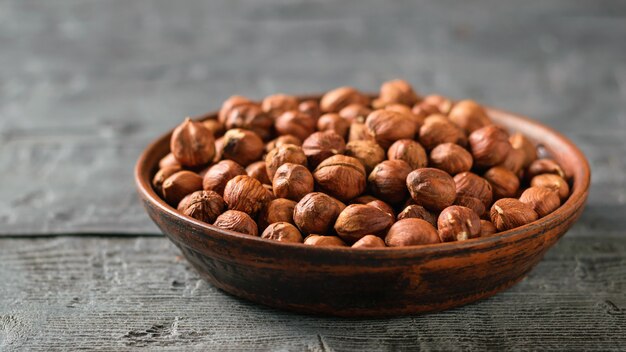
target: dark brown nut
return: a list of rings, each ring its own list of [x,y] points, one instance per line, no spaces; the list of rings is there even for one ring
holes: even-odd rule
[[[314,180],[312,174],[305,166],[297,164],[287,163],[280,166],[275,173],[273,180],[273,191],[276,197],[281,198],[285,198],[298,201],[307,194],[312,192],[314,188]]]
[[[507,132],[502,127],[494,125],[489,125],[476,130],[469,135],[469,142],[471,150],[476,166],[483,167],[488,167],[497,165],[503,162],[511,149],[511,146],[508,140],[509,137]]]
[[[313,234],[306,237],[303,244],[308,245],[326,247],[345,247],[348,245],[342,241],[339,237],[335,236],[327,236],[315,235]]]
[[[163,182],[162,189],[163,197],[167,203],[173,206],[177,206],[182,199],[187,195],[191,193],[202,189],[202,178],[194,172],[183,170],[184,171],[179,171],[170,176]]]
[[[293,224],[295,224],[293,217],[294,210],[297,203],[291,200],[283,198],[278,198],[269,202],[267,206],[260,212],[258,220],[258,224],[260,229],[265,229],[269,224],[279,222],[287,222]]]
[[[370,134],[369,130],[364,123],[357,122],[353,122],[350,127],[348,137],[349,142],[362,140],[366,140],[375,141],[374,136]]]
[[[371,113],[368,116],[365,123],[369,131],[369,132],[384,149],[388,149],[395,141],[403,139],[412,139],[416,132],[416,127],[414,122],[410,116],[393,111],[383,110],[376,110]]]
[[[248,98],[241,96],[235,95],[230,97],[224,101],[220,110],[218,114],[218,121],[224,124],[227,116],[231,109],[237,106],[252,103]]]
[[[202,122],[206,128],[210,130],[213,133],[214,137],[220,136],[224,134],[225,130],[224,124],[219,121],[215,119],[210,119],[202,121]]]
[[[300,140],[304,140],[316,130],[316,119],[306,113],[297,111],[287,111],[278,117],[275,122],[275,130],[281,135],[292,135],[296,137]]]
[[[267,153],[276,148],[287,144],[291,144],[295,145],[300,146],[302,145],[302,141],[298,138],[292,135],[283,135],[278,137],[267,143],[267,144],[265,149]]]
[[[392,217],[387,213],[373,206],[358,204],[353,204],[346,207],[339,215],[335,223],[334,228],[339,237],[347,243],[353,243],[368,234],[373,234],[380,235],[385,233],[394,222]]]
[[[369,98],[352,87],[340,87],[328,92],[321,98],[320,107],[323,112],[338,112],[345,107],[351,104],[369,105]]]
[[[406,184],[407,175],[413,170],[404,160],[385,160],[376,166],[370,174],[368,178],[369,188],[373,195],[391,204],[396,204],[405,200],[408,195]]]
[[[432,115],[428,118],[440,116],[443,119],[433,119],[426,121],[419,131],[419,141],[424,148],[431,150],[440,144],[447,143],[464,144],[465,138],[466,138],[462,130],[460,130],[457,126],[450,122],[445,120],[445,117],[438,115]]]
[[[255,222],[249,215],[244,212],[239,211],[235,210],[228,210],[218,216],[213,225],[219,227],[223,229],[229,230],[253,236],[258,236],[258,231],[257,226]]]
[[[471,100],[462,100],[455,104],[449,112],[448,116],[451,121],[462,129],[468,134],[469,134],[476,130],[486,126],[492,124],[485,110],[482,106]]]
[[[407,177],[407,186],[410,193],[411,197],[416,203],[421,205],[430,210],[439,211],[453,204],[456,197],[456,188],[454,179],[448,174],[442,170],[431,168],[423,168],[412,171]]]
[[[417,103],[421,99],[415,92],[412,87],[406,80],[396,79],[385,82],[381,85],[380,90],[379,99],[386,103],[398,103],[406,105],[412,106]]]
[[[454,205],[466,207],[472,210],[480,217],[485,214],[486,208],[482,201],[475,197],[458,195],[455,200]]]
[[[182,168],[182,166],[176,159],[172,153],[169,153],[159,161],[159,168],[162,169],[168,167],[178,167]]]
[[[456,185],[456,190],[457,196],[467,196],[474,197],[482,201],[487,210],[491,205],[493,197],[493,193],[491,185],[487,180],[471,172],[462,172],[453,177]]]
[[[493,223],[498,231],[503,231],[515,228],[532,222],[538,219],[538,215],[531,206],[513,198],[504,198],[495,202],[491,208],[490,213],[491,222]]]
[[[317,124],[317,129],[320,131],[333,131],[344,139],[347,135],[350,127],[350,122],[347,120],[342,118],[339,114],[335,113],[328,113],[323,115],[318,119]]]
[[[221,195],[224,193],[224,189],[228,181],[239,175],[245,175],[246,173],[244,168],[232,160],[222,160],[208,169],[204,176],[202,184],[204,190],[211,190]]]
[[[230,210],[237,210],[242,211],[251,215],[255,215],[259,210],[263,209],[270,200],[268,192],[259,181],[246,175],[239,175],[228,181],[224,190],[224,199]]]
[[[453,101],[450,99],[441,95],[433,94],[427,96],[422,100],[421,104],[425,105],[429,105],[434,107],[438,110],[432,113],[439,113],[445,115],[449,114],[453,106]]]
[[[344,119],[351,123],[356,122],[364,123],[367,116],[371,113],[371,109],[361,104],[352,104],[345,107],[339,111],[339,115]]]
[[[232,108],[226,117],[225,126],[227,130],[237,128],[239,128],[253,131],[264,140],[267,140],[271,137],[274,120],[269,114],[265,112],[257,104],[243,104]]]
[[[543,187],[548,188],[556,192],[563,203],[568,197],[570,192],[568,183],[561,177],[557,175],[551,174],[542,174],[534,177],[531,181],[531,186],[535,187]]]
[[[435,147],[430,154],[430,165],[436,168],[442,169],[451,175],[455,175],[462,172],[470,171],[473,164],[473,159],[471,154],[464,148],[454,143],[444,143]]]
[[[530,164],[527,169],[526,176],[530,180],[536,176],[543,174],[554,174],[559,176],[565,180],[565,174],[563,170],[559,164],[555,161],[551,159],[537,159]]]
[[[319,192],[312,192],[301,199],[296,205],[293,214],[293,220],[300,230],[305,234],[311,234],[318,233],[326,234],[331,231],[340,212],[340,207],[336,200],[326,194]]]
[[[530,187],[523,192],[519,199],[520,201],[529,205],[536,211],[539,217],[543,217],[551,213],[558,208],[561,204],[558,194],[552,189],[541,187]]]
[[[335,155],[325,160],[317,166],[313,175],[316,183],[320,190],[342,201],[347,201],[360,195],[366,189],[366,177],[365,170],[362,164],[355,158],[342,155]]]
[[[482,220],[480,221],[481,227],[480,237],[484,237],[492,235],[498,232],[495,226],[491,221],[486,220]]]
[[[172,175],[181,170],[181,166],[169,166],[162,168],[157,172],[152,180],[153,187],[158,194],[162,196],[162,187],[165,180]]]
[[[302,149],[308,161],[309,167],[314,168],[326,159],[334,155],[344,153],[346,147],[344,139],[339,135],[333,131],[326,131],[322,132],[315,132],[303,141]]]
[[[354,248],[365,248],[363,249],[372,248],[379,248],[386,247],[385,244],[384,240],[377,236],[373,235],[366,235],[354,243],[351,247]]]
[[[281,242],[302,243],[303,239],[301,234],[297,228],[293,225],[287,222],[277,222],[269,225],[263,232],[261,236],[263,238]]]
[[[194,192],[186,196],[178,205],[177,209],[185,215],[207,223],[212,224],[221,213],[225,207],[225,203],[222,197],[218,194],[216,192],[203,190]]]
[[[392,225],[385,238],[385,244],[390,247],[410,246],[440,243],[440,239],[436,229],[428,222],[417,218],[407,218],[399,221]]]
[[[397,220],[401,220],[409,218],[415,218],[424,220],[431,224],[434,227],[436,227],[436,217],[425,208],[422,206],[413,204],[405,207],[397,216]]]
[[[374,140],[357,140],[349,142],[346,146],[345,155],[358,159],[363,165],[368,175],[373,170],[376,165],[385,160],[385,152]]]
[[[321,110],[318,102],[314,100],[308,100],[300,103],[298,107],[298,110],[304,113],[309,115],[311,117],[316,120],[320,117],[321,114]]]
[[[443,210],[438,217],[438,233],[442,242],[461,241],[479,237],[480,233],[480,218],[474,211],[466,207],[453,205]]]
[[[268,96],[262,101],[261,106],[263,111],[264,111],[274,118],[276,118],[285,112],[293,110],[298,110],[299,106],[299,102],[296,97],[279,93]]]
[[[484,177],[491,185],[494,199],[507,198],[511,198],[516,196],[519,189],[520,183],[518,177],[512,172],[500,166],[496,166],[491,168],[485,172]]]
[[[222,158],[232,160],[245,167],[255,161],[259,160],[263,154],[264,146],[262,139],[255,133],[249,130],[237,129],[231,129],[226,132],[223,138]]]
[[[404,139],[396,141],[392,144],[387,152],[387,156],[389,160],[403,160],[410,166],[412,170],[425,167],[428,165],[428,158],[425,149],[416,141],[408,139]]]
[[[170,148],[173,155],[180,164],[191,167],[199,166],[207,163],[211,161],[215,154],[215,140],[213,134],[200,122],[191,121],[188,117],[183,123],[174,129],[170,142]]]
[[[298,164],[307,166],[307,158],[302,147],[290,144],[286,144],[273,149],[266,155],[265,160],[268,177],[272,180],[277,169],[282,165],[286,163]]]
[[[537,150],[535,146],[527,137],[520,133],[515,133],[510,136],[509,141],[513,149],[517,149],[522,150],[524,154],[524,158],[523,167],[528,167],[531,163],[537,159]]]
[[[247,175],[256,179],[263,184],[271,184],[272,182],[268,175],[266,163],[265,161],[259,161],[253,163],[246,167],[245,171],[246,171]]]
[[[509,152],[503,163],[499,165],[507,169],[517,175],[520,175],[523,168],[524,161],[525,155],[524,157],[524,152],[520,149],[516,149],[512,148]]]

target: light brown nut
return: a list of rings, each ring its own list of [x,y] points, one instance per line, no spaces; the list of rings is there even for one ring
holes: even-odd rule
[[[393,218],[388,214],[373,206],[358,204],[353,204],[346,207],[339,215],[335,223],[334,228],[339,237],[347,243],[353,243],[368,234],[384,234],[393,222]]]
[[[298,107],[298,110],[308,115],[315,120],[316,120],[320,117],[321,113],[321,109],[319,105],[319,102],[315,100],[308,100],[301,102]]]
[[[455,125],[442,115],[431,115],[420,129],[419,132],[419,140],[422,146],[428,150],[431,150],[437,146],[444,143],[453,143],[462,145],[465,144],[466,137],[462,130]],[[441,117],[437,119],[432,119],[433,117],[437,117]]]
[[[264,145],[262,139],[255,133],[251,131],[242,129],[232,129],[227,131],[223,137],[222,146],[222,157],[225,159],[232,160],[245,167],[253,162],[258,161],[262,156],[264,149]]]
[[[433,227],[437,227],[437,220],[435,216],[425,208],[423,206],[412,204],[405,207],[397,216],[397,220],[400,220],[408,218],[415,218],[424,220],[431,224]]]
[[[469,134],[476,130],[486,126],[492,124],[485,110],[482,106],[471,100],[463,100],[455,103],[448,115],[449,119],[468,134]]]
[[[225,207],[225,203],[222,197],[217,193],[213,191],[207,191],[203,190],[194,192],[186,196],[178,205],[177,210],[185,215],[207,223],[212,224],[221,213]]]
[[[335,236],[324,236],[312,234],[306,237],[303,244],[308,245],[326,247],[347,247],[347,244],[340,239],[339,237]]]
[[[504,198],[495,202],[491,208],[490,213],[491,222],[493,223],[498,231],[503,231],[515,228],[532,222],[538,219],[538,215],[531,206],[513,198]]]
[[[565,173],[559,164],[555,161],[551,159],[537,159],[531,163],[528,167],[526,174],[527,179],[531,180],[536,176],[543,174],[554,174],[559,176],[565,180]]]
[[[421,100],[412,87],[407,81],[400,79],[395,79],[383,83],[380,88],[379,98],[382,102],[389,103],[397,103],[412,106]]]
[[[401,220],[392,225],[385,238],[385,244],[390,247],[410,246],[440,243],[440,239],[436,229],[429,222],[416,218],[408,218]]]
[[[329,234],[333,227],[340,212],[340,205],[332,197],[320,192],[312,192],[301,199],[295,206],[293,214],[293,220],[303,234]]]
[[[513,149],[521,150],[524,154],[524,158],[523,167],[528,167],[531,163],[537,159],[537,151],[536,147],[527,137],[520,133],[515,133],[510,136],[509,141]]]
[[[302,243],[303,239],[301,234],[297,228],[293,225],[287,222],[277,222],[269,225],[263,232],[261,236],[263,238],[281,242]]]
[[[466,207],[472,210],[480,217],[481,217],[485,214],[486,208],[482,201],[480,199],[470,196],[457,195],[456,200],[455,198],[454,205]]]
[[[182,165],[177,161],[175,157],[172,153],[169,153],[159,161],[159,168],[162,169],[168,167],[177,167],[182,168]]]
[[[258,223],[259,229],[265,229],[269,224],[277,222],[287,222],[293,224],[295,224],[293,217],[295,207],[297,203],[291,200],[283,198],[277,198],[270,201],[266,207],[262,209],[260,213],[259,212]]]
[[[300,146],[302,145],[302,141],[298,138],[292,135],[286,134],[288,135],[283,135],[276,138],[267,143],[265,149],[266,152],[269,152],[275,148],[279,147],[286,144],[291,144],[295,145]]]
[[[480,236],[480,218],[474,211],[466,207],[453,205],[443,210],[438,217],[438,233],[442,242],[459,241],[466,240]]]
[[[568,198],[570,190],[567,181],[561,177],[557,175],[553,174],[542,174],[532,178],[531,182],[531,186],[535,186],[548,188],[554,190],[558,195],[562,202]]]
[[[218,121],[224,124],[227,116],[230,111],[237,106],[242,105],[254,103],[244,96],[233,95],[224,101],[220,110],[218,114]]]
[[[306,113],[298,111],[287,111],[278,117],[275,122],[275,128],[279,135],[292,135],[296,137],[300,140],[306,139],[311,133],[315,132],[316,126],[316,119]]]
[[[495,226],[491,221],[486,220],[482,220],[480,221],[481,227],[480,237],[484,237],[492,235],[498,232]]]
[[[412,170],[425,167],[428,165],[428,158],[425,149],[416,141],[408,139],[404,139],[396,141],[392,144],[387,152],[387,156],[389,160],[403,160],[410,166]]]
[[[159,195],[163,196],[162,190],[162,186],[165,180],[170,176],[181,170],[181,166],[177,165],[172,166],[167,166],[160,169],[155,175],[152,180],[152,185],[155,190]]]
[[[246,175],[239,175],[227,182],[224,192],[224,199],[230,210],[240,210],[253,216],[266,206],[266,204],[270,201],[270,197],[267,191],[259,181]]]
[[[339,111],[339,115],[351,123],[356,122],[364,123],[366,118],[371,113],[371,109],[361,104],[352,104],[345,107]]]
[[[271,137],[274,120],[270,115],[266,113],[256,104],[243,104],[232,108],[226,117],[225,124],[225,128],[228,130],[236,128],[239,128],[253,131],[264,140],[267,140]]]
[[[183,170],[175,173],[170,176],[163,182],[162,189],[163,196],[167,203],[173,206],[177,206],[184,197],[189,194],[202,189],[202,178],[194,172]]]
[[[268,175],[266,163],[265,161],[257,161],[247,166],[245,170],[248,176],[252,177],[256,179],[263,184],[271,184],[272,182]]]
[[[416,203],[421,205],[430,210],[439,211],[453,204],[456,194],[456,188],[454,179],[448,174],[442,170],[431,168],[423,168],[412,171],[407,177],[407,186],[410,193],[411,197]]]
[[[303,152],[307,159],[310,167],[313,168],[317,167],[320,163],[331,156],[344,153],[346,147],[344,139],[339,135],[333,131],[325,131],[323,132],[316,132],[312,134],[304,140],[302,147]]]
[[[370,134],[375,138],[378,144],[385,149],[389,148],[395,141],[403,139],[412,139],[416,132],[416,128],[415,124],[409,116],[392,111],[384,110],[376,110],[369,114],[365,122]]]
[[[170,150],[178,162],[185,166],[193,167],[206,164],[212,160],[215,154],[215,140],[212,132],[205,127],[202,123],[193,121],[187,117],[184,122],[174,129],[170,142]]]
[[[285,198],[298,201],[307,194],[312,192],[314,188],[314,180],[312,174],[305,166],[297,164],[287,163],[282,165],[277,169],[273,179],[273,191],[275,196],[279,198]]]
[[[507,156],[503,162],[499,165],[507,169],[517,175],[520,175],[523,169],[523,165],[525,156],[523,151],[521,149],[517,149],[513,148],[509,152]]]
[[[454,143],[444,143],[435,147],[430,154],[430,164],[431,166],[445,171],[451,175],[455,175],[462,172],[470,171],[473,164],[473,159],[471,154],[464,148]]]
[[[328,92],[320,99],[320,107],[323,112],[338,112],[348,105],[353,104],[369,105],[369,98],[352,87],[339,87]]]
[[[307,158],[302,147],[290,144],[285,144],[273,149],[266,155],[265,160],[268,176],[271,181],[273,179],[277,169],[282,165],[286,163],[298,164],[306,166],[307,164]]]
[[[208,169],[204,175],[202,184],[204,190],[211,190],[221,195],[223,194],[227,182],[236,176],[241,175],[245,175],[246,173],[245,169],[240,165],[234,161],[230,160],[222,160],[216,164],[208,168]]]
[[[456,185],[456,190],[457,196],[469,196],[477,198],[481,200],[487,209],[491,207],[493,196],[492,186],[487,180],[471,172],[464,172],[454,176],[454,181]]]
[[[495,166],[485,172],[484,177],[490,184],[492,187],[493,195],[495,199],[506,198],[512,198],[516,196],[519,189],[520,183],[517,175],[503,167],[499,166]]]
[[[407,163],[402,160],[385,160],[376,166],[370,174],[368,178],[369,188],[373,195],[391,204],[396,204],[405,200],[408,195],[406,179],[412,169]]]
[[[508,140],[509,136],[505,129],[499,126],[493,125],[488,125],[472,132],[469,136],[469,142],[472,154],[474,158],[474,163],[480,167],[488,167],[500,164],[505,160],[511,148],[511,146]]]
[[[293,110],[298,110],[299,104],[298,99],[294,96],[279,93],[268,96],[264,98],[261,104],[262,110],[271,116],[271,117],[276,118],[285,112]]]
[[[334,132],[343,138],[346,138],[350,127],[350,122],[342,117],[336,113],[328,113],[321,116],[320,117],[317,122],[317,127],[318,131],[332,131]]]
[[[346,146],[345,155],[358,159],[363,165],[367,174],[371,173],[375,166],[385,160],[385,152],[374,140],[357,140],[349,142]]]
[[[335,155],[325,160],[317,166],[313,175],[316,183],[320,190],[342,201],[347,201],[360,195],[366,189],[366,179],[365,170],[363,166],[357,159],[342,155]]]
[[[530,187],[523,192],[519,199],[522,202],[532,206],[539,216],[539,217],[543,217],[551,213],[559,207],[561,203],[557,192],[552,189],[543,187]]]
[[[351,246],[353,248],[360,248],[364,249],[373,248],[381,248],[386,247],[384,240],[377,236],[373,235],[366,235],[360,239]]]
[[[227,211],[218,216],[213,225],[224,229],[233,231],[254,236],[258,236],[258,231],[257,226],[253,219],[249,215],[244,212],[239,211],[235,210],[227,210]]]

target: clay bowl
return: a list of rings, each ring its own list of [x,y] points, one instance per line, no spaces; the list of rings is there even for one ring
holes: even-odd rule
[[[159,198],[149,183],[158,166],[158,161],[169,152],[169,134],[160,137],[145,150],[137,162],[135,173],[137,188],[148,214],[168,238],[179,247],[185,257],[204,279],[219,288],[236,296],[270,306],[293,311],[340,316],[382,316],[411,314],[448,309],[488,297],[517,283],[540,261],[546,251],[560,239],[582,213],[587,198],[590,181],[590,171],[587,160],[578,148],[562,135],[547,127],[524,117],[494,109],[488,109],[492,119],[512,131],[519,131],[547,149],[562,166],[570,178],[572,192],[569,198],[558,210],[530,224],[504,232],[492,237],[479,238],[466,241],[413,247],[358,250],[347,248],[317,247],[276,242],[221,229],[180,214]]]

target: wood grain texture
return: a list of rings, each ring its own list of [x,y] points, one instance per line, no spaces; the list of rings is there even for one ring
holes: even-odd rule
[[[440,92],[456,98],[471,97],[488,104],[535,118],[565,133],[586,152],[594,172],[593,187],[581,227],[569,235],[576,236],[592,230],[624,235],[626,204],[626,143],[626,107],[623,103],[626,96],[626,3],[619,1],[568,2],[564,0],[526,4],[505,4],[492,0],[467,3],[398,1],[391,5],[375,1],[247,1],[239,2],[190,0],[179,6],[167,0],[106,1],[90,2],[71,0],[48,2],[25,0],[0,0],[0,209],[0,235],[20,236],[62,233],[94,233],[159,234],[137,202],[132,181],[132,164],[149,141],[178,123],[183,117],[215,109],[228,96],[236,92],[257,98],[275,92],[312,93],[347,84],[371,91],[386,79],[406,77],[422,92]]]
[[[49,239],[0,239],[0,278],[0,350],[48,350],[92,348],[107,350],[124,350],[145,347],[156,350],[237,350],[327,351],[398,350],[477,350],[492,349],[621,350],[626,344],[626,243],[604,232],[590,236],[566,237],[553,248],[527,278],[509,290],[481,302],[436,314],[384,319],[343,319],[300,315],[278,311],[234,298],[205,283],[179,256],[177,248],[164,238],[97,238],[61,237]]]

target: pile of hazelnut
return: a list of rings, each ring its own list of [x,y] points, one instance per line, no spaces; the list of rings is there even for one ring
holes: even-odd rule
[[[509,134],[503,127],[493,124],[484,108],[472,100],[453,101],[441,95],[419,96],[405,80],[392,80],[381,85],[378,97],[373,98],[350,87],[341,87],[328,92],[320,99],[303,100],[291,95],[274,94],[257,103],[241,96],[232,96],[224,102],[218,115],[199,122],[187,119],[173,131],[170,144],[171,152],[161,160],[153,182],[154,189],[169,204],[183,214],[224,229],[276,241],[295,242],[318,246],[350,246],[357,248],[412,246],[464,240],[493,234],[527,224],[554,211],[569,196],[569,187],[563,169],[554,160],[538,157],[537,147],[521,133]]]

